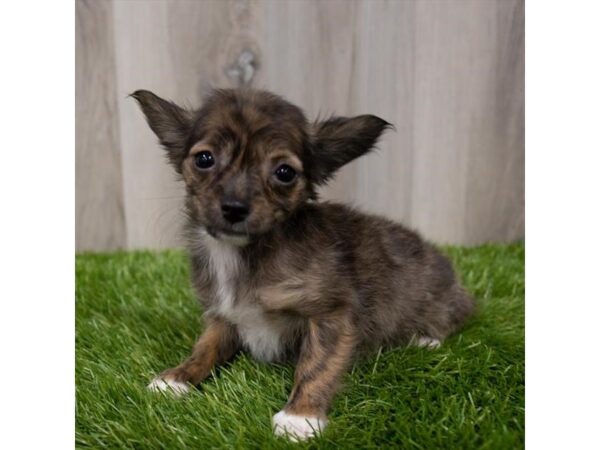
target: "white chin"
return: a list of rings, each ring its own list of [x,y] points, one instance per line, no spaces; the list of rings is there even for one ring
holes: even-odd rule
[[[234,246],[241,247],[246,246],[249,242],[249,237],[246,235],[234,235],[219,233],[217,236],[218,240],[225,242]]]

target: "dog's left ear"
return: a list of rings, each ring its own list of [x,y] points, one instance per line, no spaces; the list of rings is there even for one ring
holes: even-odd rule
[[[312,127],[313,155],[314,160],[312,169],[314,181],[318,184],[324,183],[333,176],[336,170],[349,162],[371,150],[383,132],[393,125],[380,118],[373,115],[361,115],[352,118],[340,117],[333,117],[327,120],[314,123]]]

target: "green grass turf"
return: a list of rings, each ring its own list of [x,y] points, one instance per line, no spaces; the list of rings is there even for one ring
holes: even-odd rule
[[[201,327],[200,310],[189,284],[187,261],[182,251],[80,254],[76,259],[76,445],[80,448],[261,448],[299,448],[271,434],[270,417],[283,406],[292,383],[293,366],[261,364],[243,355],[203,383],[201,389],[184,399],[145,391],[145,387],[154,374],[185,359]],[[336,399],[330,414],[330,424],[321,438],[299,445],[312,448],[509,449],[524,447],[524,246],[516,245],[488,245],[476,248],[445,248],[465,284],[477,299],[478,312],[462,332],[447,340],[440,349],[398,348],[381,352],[354,365]]]

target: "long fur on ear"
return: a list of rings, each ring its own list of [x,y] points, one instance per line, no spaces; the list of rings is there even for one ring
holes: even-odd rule
[[[168,151],[168,155],[170,162],[174,165],[176,170],[180,171],[182,161],[185,156],[185,149],[192,125],[192,113],[189,111],[180,107],[174,103],[163,99],[151,92],[146,90],[138,90],[130,95],[137,101],[141,108],[151,129],[159,139],[161,145]]]
[[[315,183],[322,184],[329,180],[338,169],[349,162],[371,150],[383,132],[393,125],[380,118],[373,115],[361,115],[352,118],[340,117],[333,117],[327,120],[314,123],[312,132],[314,151],[314,158],[313,177]]]

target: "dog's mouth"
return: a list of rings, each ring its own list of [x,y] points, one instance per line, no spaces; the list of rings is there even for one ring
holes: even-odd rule
[[[251,240],[251,236],[250,233],[231,230],[218,229],[214,227],[207,227],[206,229],[209,235],[215,239],[225,242],[229,243],[235,246],[242,247],[246,246]]]

